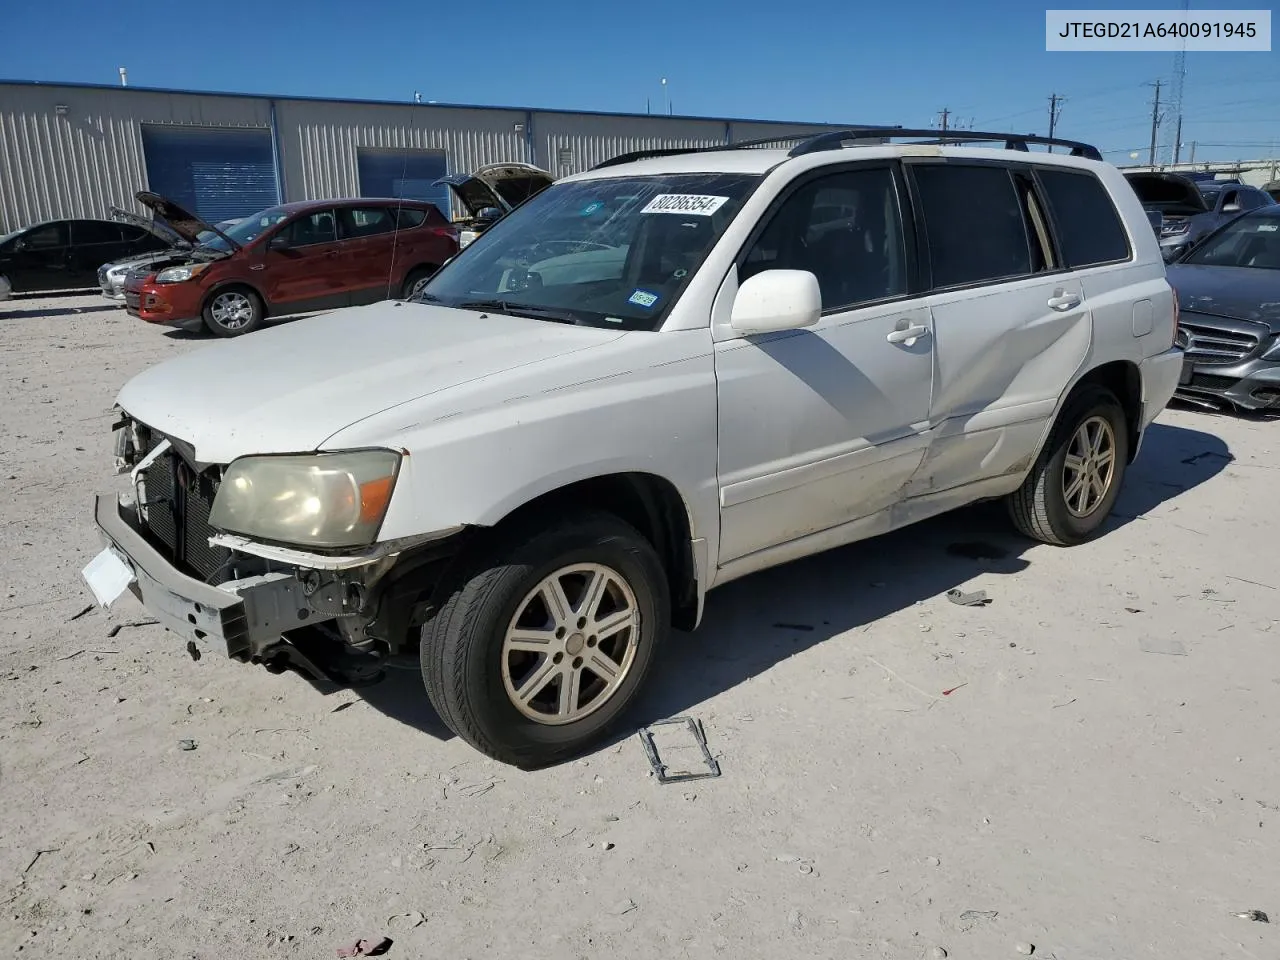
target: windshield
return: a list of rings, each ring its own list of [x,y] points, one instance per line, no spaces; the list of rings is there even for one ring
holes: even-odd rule
[[[287,214],[282,207],[272,207],[250,216],[229,227],[220,227],[221,231],[242,246],[246,246],[259,237],[267,230],[286,219]],[[233,249],[224,239],[211,231],[204,231],[199,236],[201,248],[225,252]]]
[[[751,174],[683,174],[567,182],[549,187],[488,230],[434,277],[416,299],[458,307],[630,330],[655,330],[761,177]]]
[[[1193,264],[1271,269],[1280,269],[1280,217],[1273,214],[1265,216],[1245,216],[1235,220],[1208,238],[1185,258],[1183,262]]]

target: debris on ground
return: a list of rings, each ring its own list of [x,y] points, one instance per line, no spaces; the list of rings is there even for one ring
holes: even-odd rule
[[[395,915],[388,919],[388,926],[400,925],[411,929],[420,926],[425,923],[427,919],[424,914],[419,911],[413,911],[405,914]]]
[[[183,751],[193,751],[197,749],[197,742],[192,739],[184,739],[179,741],[179,749]]]
[[[186,646],[186,650],[193,661],[199,661],[202,654],[194,640],[189,640]]]
[[[1143,612],[1140,608],[1130,607],[1125,607],[1125,612],[1132,614],[1138,614]]]
[[[947,590],[946,596],[949,601],[958,605],[972,607],[980,607],[988,604],[992,601],[984,590],[980,590],[966,593],[958,589]]]
[[[966,681],[956,686],[942,691],[942,696],[949,696],[957,690],[963,687],[968,685]]]
[[[338,958],[346,958],[383,955],[391,946],[393,942],[390,938],[385,937],[362,939],[347,946],[340,947],[336,950]]]
[[[960,921],[969,921],[992,920],[998,916],[998,911],[965,910],[960,916]]]
[[[660,784],[718,777],[722,774],[719,765],[710,752],[701,722],[686,716],[658,720],[640,730],[638,734],[654,775]],[[692,746],[698,750],[703,769],[672,771],[668,764],[661,758],[654,737],[654,728],[669,728],[678,728],[693,743],[676,745],[676,749]]]
[[[616,904],[613,912],[617,915],[623,915],[635,911],[638,907],[634,900],[628,898]]]
[[[1015,944],[1016,952],[1025,956],[1029,956],[1033,954],[1035,950],[1035,946],[1028,942],[1019,942]]]
[[[49,848],[37,850],[32,858],[22,872],[24,875],[31,870],[43,855],[58,852],[60,848]]]
[[[1253,909],[1236,913],[1236,917],[1242,919],[1255,922],[1270,923],[1269,917],[1266,913],[1260,910]]]
[[[95,609],[95,605],[91,604],[85,607],[69,618],[68,622],[73,622],[85,616],[90,613]]]
[[[144,619],[146,620],[130,621],[113,626],[107,634],[108,638],[113,638],[119,634],[124,628],[134,628],[153,625],[158,625],[160,621],[153,619]]]
[[[1176,656],[1184,656],[1188,654],[1184,645],[1176,639],[1145,637],[1139,640],[1139,647],[1143,652]]]
[[[945,960],[948,955],[946,949],[940,946],[934,946],[929,950],[928,955],[931,960]]]

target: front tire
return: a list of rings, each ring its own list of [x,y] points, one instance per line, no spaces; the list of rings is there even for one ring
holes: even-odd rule
[[[410,272],[406,279],[402,289],[402,300],[410,300],[424,287],[438,269],[434,267],[419,267]]]
[[[223,337],[233,337],[251,332],[260,326],[265,316],[265,310],[261,299],[253,290],[240,286],[220,289],[208,298],[203,309],[203,318],[206,328],[215,335]]]
[[[653,546],[632,527],[607,513],[584,513],[549,528],[517,529],[499,538],[455,580],[437,614],[423,627],[420,653],[423,676],[429,699],[447,726],[476,749],[504,763],[531,770],[573,758],[604,737],[634,699],[669,629],[670,603],[666,576]]]
[[[1122,484],[1129,453],[1129,437],[1125,413],[1114,393],[1099,385],[1087,385],[1068,401],[1037,461],[1021,487],[1006,499],[1012,521],[1022,534],[1049,544],[1066,546],[1084,543],[1096,535],[1111,512]]]

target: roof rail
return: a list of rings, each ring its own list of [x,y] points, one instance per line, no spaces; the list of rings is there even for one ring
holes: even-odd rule
[[[892,137],[929,138],[919,142],[931,145],[947,145],[968,142],[1003,142],[1005,149],[1029,152],[1029,144],[1069,147],[1071,156],[1082,157],[1093,160],[1103,160],[1100,151],[1093,145],[1065,139],[1032,135],[970,131],[947,131],[943,136],[939,130],[872,127],[856,127],[845,130],[820,134],[806,139],[789,151],[790,158],[830,150],[841,149],[847,141],[872,137]]]
[[[751,148],[798,141],[807,142],[824,135],[806,134],[794,134],[774,137],[756,139],[706,147],[666,148],[651,149],[631,152],[619,155],[595,165],[592,169],[596,170],[651,158]],[[859,138],[884,138],[891,131],[898,131],[898,127],[868,126],[855,129],[869,132],[859,133]],[[839,135],[844,139],[849,139],[846,131],[840,131]]]

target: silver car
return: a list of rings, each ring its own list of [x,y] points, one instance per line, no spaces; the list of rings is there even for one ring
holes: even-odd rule
[[[157,235],[170,245],[169,249],[142,254],[105,264],[98,269],[97,278],[102,295],[109,300],[125,302],[124,286],[128,275],[133,269],[171,258],[173,249],[187,249],[190,244],[160,221],[139,216],[113,207],[111,213],[112,219],[137,225]],[[224,230],[240,222],[239,218],[218,222],[217,229]],[[208,230],[200,239],[210,239],[217,235]]]

